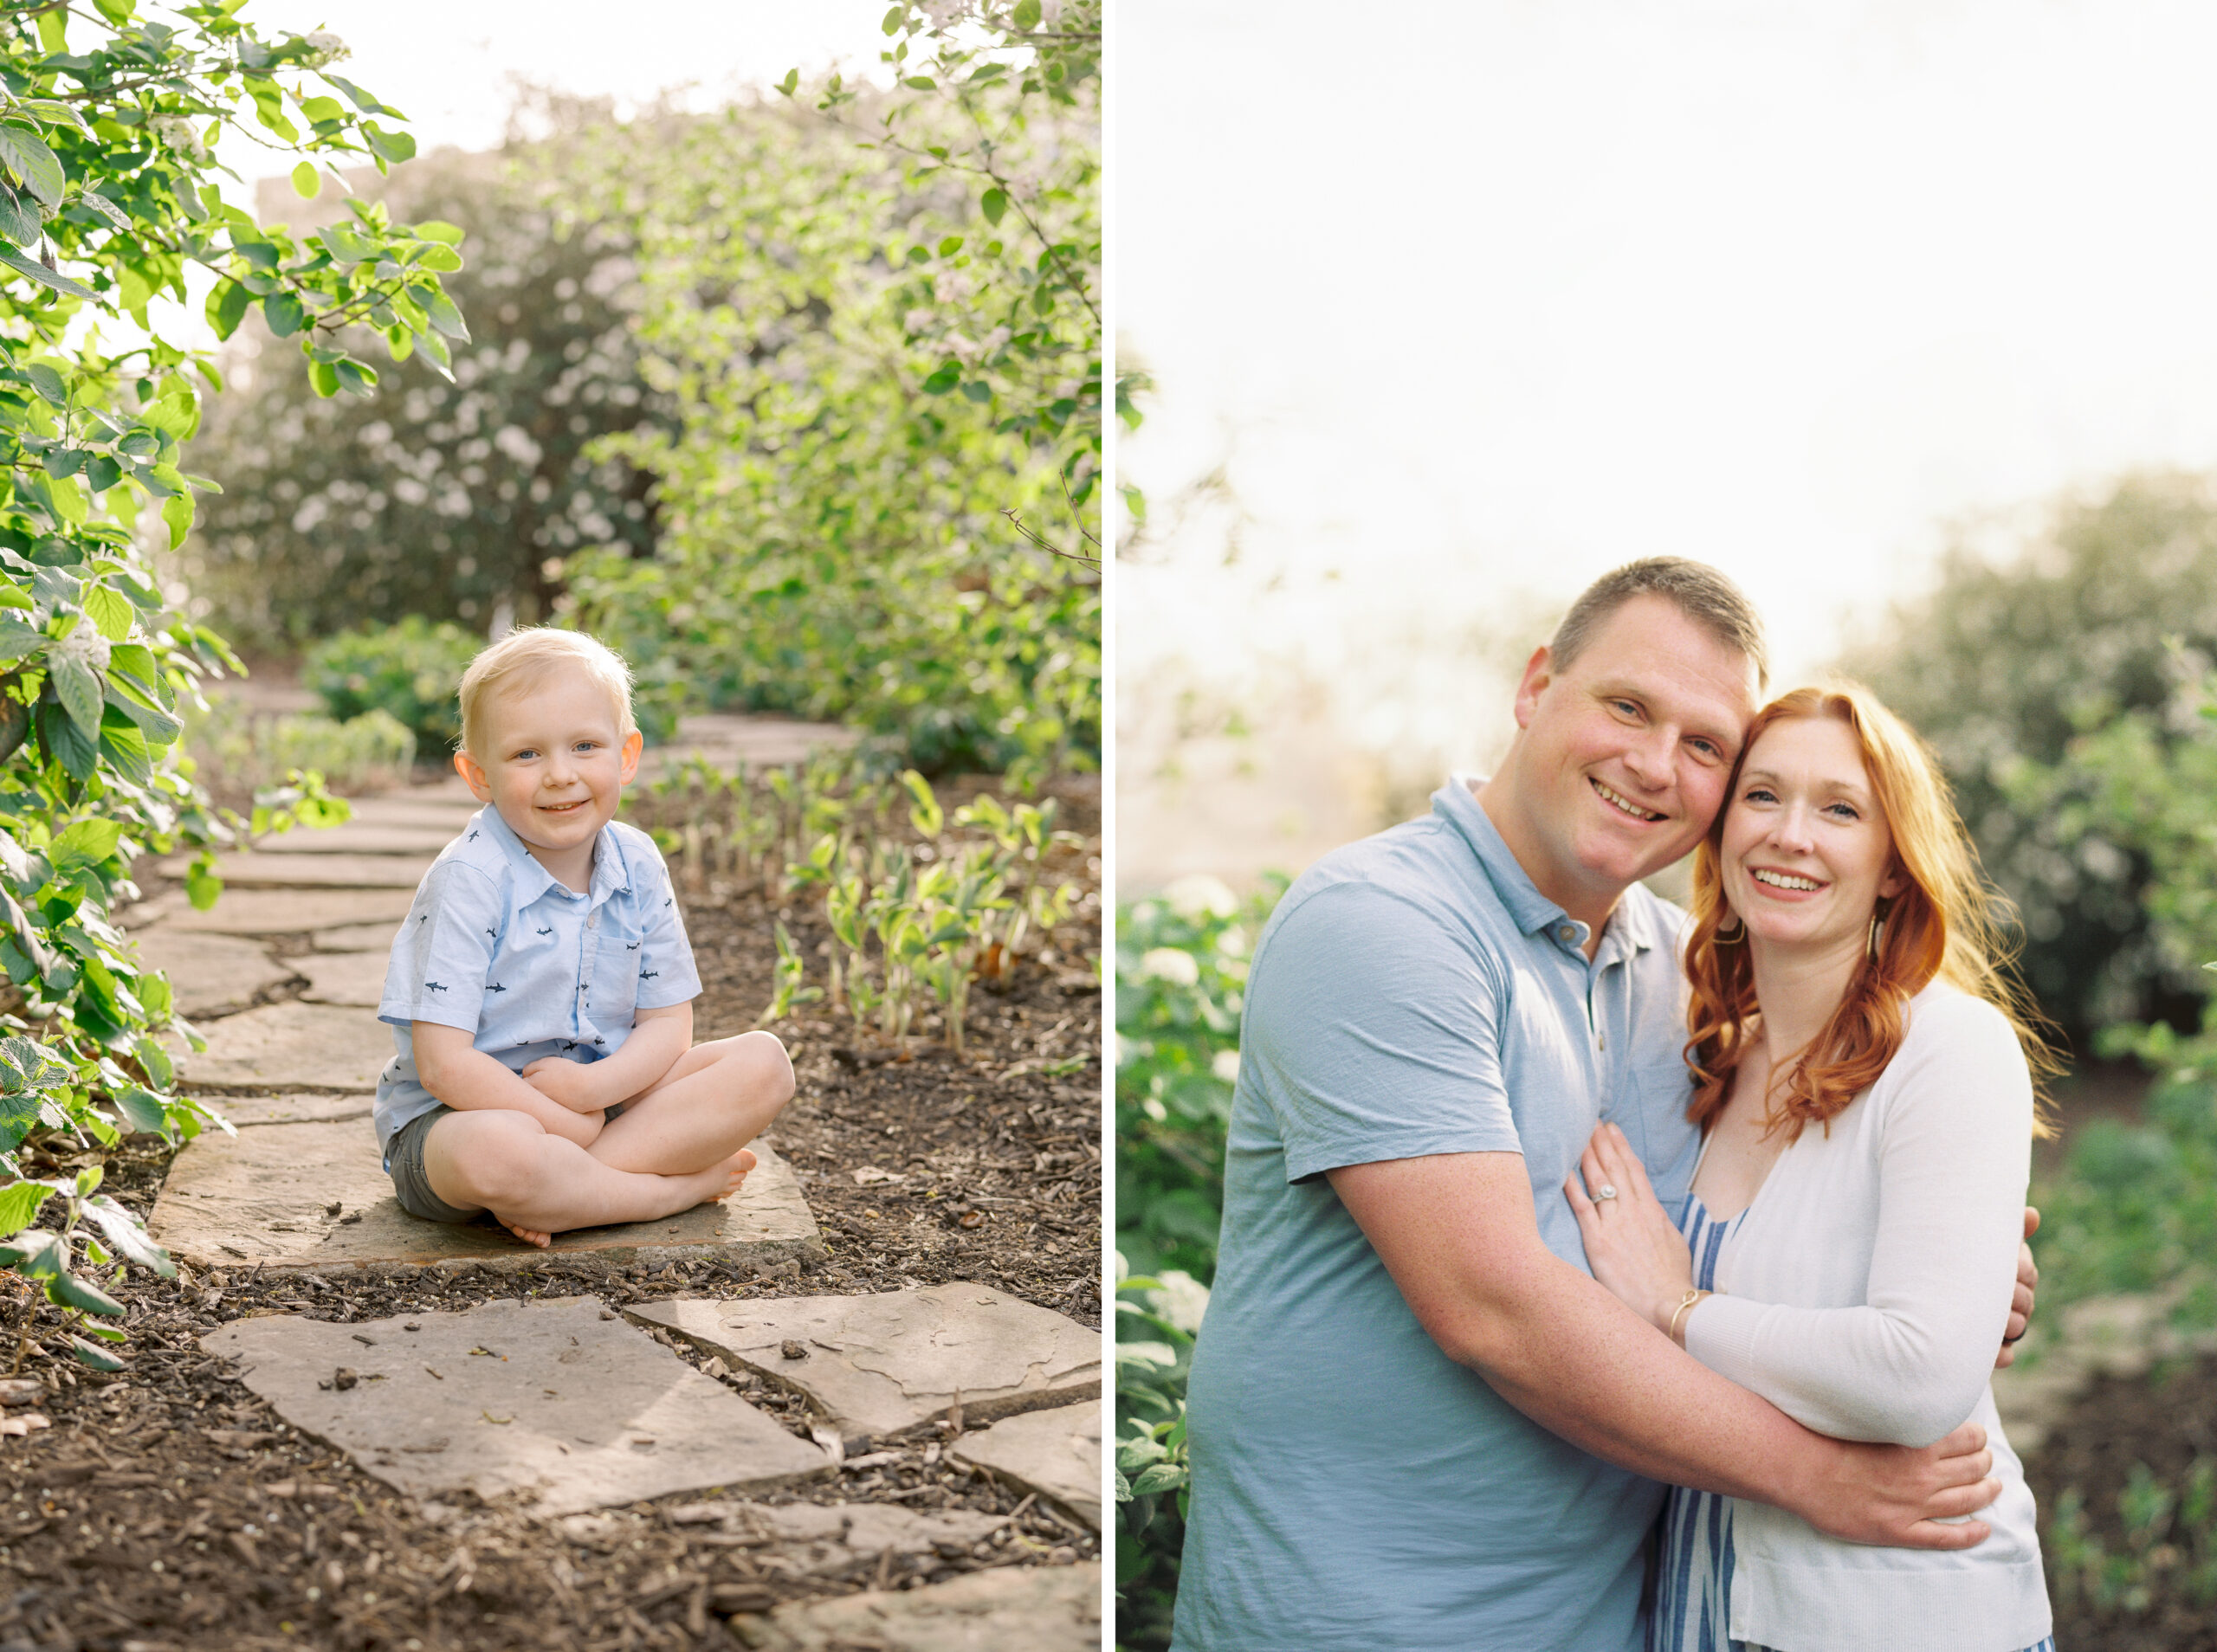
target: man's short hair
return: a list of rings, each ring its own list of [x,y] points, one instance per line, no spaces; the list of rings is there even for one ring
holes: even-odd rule
[[[459,687],[463,748],[482,762],[485,753],[487,706],[494,693],[526,688],[566,669],[581,673],[605,694],[617,717],[619,739],[627,739],[636,727],[631,706],[630,670],[619,655],[587,634],[547,627],[519,628],[479,653],[463,674]]]
[[[1668,600],[1722,643],[1743,655],[1756,668],[1759,688],[1768,681],[1767,647],[1761,621],[1748,598],[1728,577],[1711,566],[1685,558],[1657,556],[1625,565],[1597,579],[1572,603],[1548,646],[1554,669],[1567,668],[1618,609],[1636,597],[1652,594]]]

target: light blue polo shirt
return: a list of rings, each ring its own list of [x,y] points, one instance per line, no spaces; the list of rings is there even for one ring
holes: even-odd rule
[[[1459,777],[1434,795],[1430,816],[1328,854],[1291,886],[1259,940],[1246,991],[1240,1068],[1229,1133],[1219,1268],[1189,1382],[1192,1500],[1177,1597],[1176,1652],[1639,1652],[1643,1546],[1665,1488],[1585,1454],[1527,1419],[1428,1337],[1322,1172],[1338,1166],[1433,1154],[1516,1151],[1525,1157],[1541,1236],[1553,1253],[1584,1270],[1582,1245],[1561,1187],[1599,1120],[1623,1126],[1674,1216],[1690,1183],[1699,1138],[1687,1120],[1678,909],[1636,886],[1619,902],[1590,965],[1580,951],[1588,932],[1535,889]]]
[[[392,1025],[397,1057],[381,1073],[372,1116],[382,1152],[402,1126],[439,1104],[417,1079],[410,1023],[420,1020],[472,1030],[475,1048],[516,1070],[545,1055],[590,1062],[614,1054],[631,1031],[635,1010],[684,1003],[701,991],[666,868],[651,839],[634,826],[611,822],[597,838],[589,890],[573,893],[551,875],[489,804],[447,846],[425,875],[391,950],[378,1017]]]

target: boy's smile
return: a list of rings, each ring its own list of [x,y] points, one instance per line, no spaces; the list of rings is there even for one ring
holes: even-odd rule
[[[624,787],[635,775],[643,739],[637,730],[623,735],[617,709],[603,689],[589,680],[562,674],[550,674],[509,687],[486,707],[487,749],[482,755],[465,749],[456,753],[456,766],[476,797],[494,804],[501,818],[552,875],[569,888],[581,893],[590,887],[594,843],[616,811]]]

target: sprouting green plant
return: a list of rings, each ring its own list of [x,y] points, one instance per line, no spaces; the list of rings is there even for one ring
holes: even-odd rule
[[[915,769],[905,771],[902,778],[912,798],[909,819],[919,836],[928,842],[934,842],[945,826],[945,814],[927,779]]]
[[[149,1237],[137,1216],[99,1191],[104,1171],[94,1165],[66,1178],[16,1179],[0,1189],[0,1268],[42,1284],[48,1300],[63,1311],[59,1335],[68,1335],[69,1352],[82,1364],[104,1371],[120,1371],[123,1364],[99,1343],[120,1344],[128,1339],[120,1326],[93,1323],[87,1316],[120,1320],[125,1309],[100,1287],[121,1275],[124,1260],[135,1261],[165,1276],[174,1275],[174,1263]],[[0,1144],[10,1154],[38,1122],[63,1127],[68,1122],[53,1099],[74,1077],[73,1068],[28,1038],[0,1037]],[[126,1083],[116,1091],[117,1105],[132,1127],[164,1131],[169,1123],[159,1098]],[[16,1372],[38,1338],[30,1314],[25,1314],[10,1371]],[[58,1229],[31,1227],[44,1207],[57,1197],[66,1203]],[[81,1238],[86,1264],[107,1271],[99,1284],[73,1270]],[[89,1220],[107,1240],[80,1233],[80,1223]],[[97,1342],[76,1333],[88,1330]]]
[[[822,998],[823,990],[805,984],[805,966],[784,923],[777,922],[774,926],[777,957],[773,970],[773,994],[770,1003],[756,1023],[758,1029],[787,1016],[797,1005]]]

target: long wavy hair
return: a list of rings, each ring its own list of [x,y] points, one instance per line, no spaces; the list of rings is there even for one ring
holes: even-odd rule
[[[1723,833],[1748,752],[1770,726],[1793,718],[1829,718],[1845,724],[1856,736],[1868,777],[1892,836],[1892,869],[1904,878],[1898,894],[1878,901],[1878,937],[1826,1026],[1798,1055],[1785,1094],[1766,1109],[1765,1134],[1786,1128],[1791,1142],[1810,1121],[1824,1126],[1878,1076],[1901,1048],[1910,999],[1936,978],[1996,1007],[2013,1024],[2038,1086],[2059,1070],[2044,1018],[2014,971],[2013,908],[1985,879],[1936,758],[1922,740],[1861,684],[1839,680],[1782,694],[1761,708],[1751,724],[1716,823],[1695,852],[1691,932],[1684,963],[1691,986],[1685,1055],[1696,1081],[1688,1117],[1703,1129],[1722,1111],[1732,1078],[1755,1036],[1756,997],[1744,926],[1724,902],[1721,874]],[[2034,1135],[2053,1133],[2036,1112]],[[1728,915],[1735,920],[1730,933],[1718,933]]]

